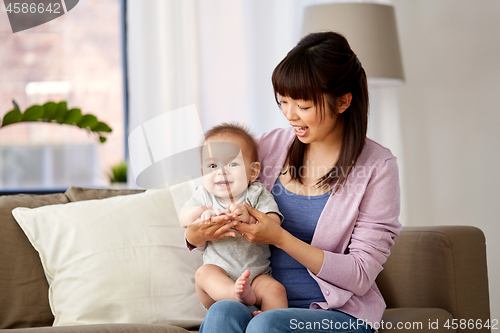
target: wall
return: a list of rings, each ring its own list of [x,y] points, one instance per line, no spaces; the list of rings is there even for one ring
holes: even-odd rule
[[[496,282],[500,279],[500,243],[495,238],[500,234],[498,217],[500,213],[499,197],[500,177],[496,171],[500,161],[499,145],[500,133],[495,128],[500,122],[500,103],[497,99],[500,86],[500,39],[496,36],[500,30],[500,0],[394,0],[402,49],[406,78],[405,85],[397,89],[400,107],[405,163],[401,173],[404,178],[406,206],[403,221],[404,225],[473,225],[482,229],[487,237],[492,318],[500,319],[500,288]],[[249,122],[256,135],[279,126],[288,126],[275,103],[270,82],[272,70],[298,40],[303,7],[323,0],[278,0],[272,1],[236,0],[223,7],[220,0],[205,0],[197,2],[198,10],[196,15],[189,14],[199,27],[200,76],[199,85],[200,97],[197,103],[202,115],[203,129],[221,122],[238,120]],[[131,40],[148,40],[130,36],[129,53],[138,50],[146,55],[159,54],[163,58],[161,51],[178,50],[167,46],[165,37],[153,35],[154,31],[166,31],[165,21],[147,11],[162,12],[148,5],[138,25],[148,24],[145,35],[151,39],[145,47],[136,47]],[[155,72],[155,62],[144,62],[150,70],[143,81],[135,81],[133,73],[145,74],[144,68],[129,71],[129,80],[136,83],[150,97],[143,99],[148,103],[156,103],[159,88],[150,85],[152,76],[165,77],[161,71]],[[134,104],[134,92],[131,85],[131,111],[136,104],[139,116],[144,117],[153,111],[164,112],[169,108],[145,107],[142,102]],[[173,57],[175,66],[165,66],[166,73],[172,68],[182,68],[179,58]],[[149,25],[154,17],[162,29]],[[184,19],[179,22],[180,31],[186,31]],[[164,15],[172,15],[172,10],[163,10]],[[140,10],[131,10],[128,15],[137,14]],[[131,5],[138,6],[139,2],[130,0]],[[167,96],[178,96],[170,91]],[[134,57],[130,56],[130,67]]]
[[[500,39],[497,34],[500,29],[500,2],[495,0],[456,1],[452,0],[394,0],[406,77],[406,84],[399,89],[399,96],[405,155],[405,175],[408,219],[405,225],[471,225],[481,228],[486,236],[489,276],[491,318],[500,319],[500,251],[500,206],[499,202],[500,176],[500,132],[498,128],[500,124]]]

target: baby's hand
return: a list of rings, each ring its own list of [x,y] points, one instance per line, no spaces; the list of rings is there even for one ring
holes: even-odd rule
[[[203,212],[199,219],[201,221],[205,221],[210,220],[211,217],[213,217],[217,216],[221,214],[221,212],[219,208],[214,209],[208,209]]]
[[[254,224],[257,220],[251,216],[248,212],[247,208],[244,205],[240,204],[232,204],[229,208],[229,212],[236,214],[237,216],[235,220],[240,221],[244,223],[250,224]]]

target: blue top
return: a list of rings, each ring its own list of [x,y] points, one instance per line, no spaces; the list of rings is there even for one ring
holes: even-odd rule
[[[310,244],[319,218],[330,195],[330,192],[317,196],[304,196],[293,193],[284,188],[278,177],[271,191],[278,205],[280,212],[285,216],[282,227],[298,239]],[[272,276],[285,287],[287,294],[289,306],[293,307],[308,308],[312,302],[325,302],[325,299],[317,283],[310,275],[305,267],[281,249],[271,246],[271,258]]]

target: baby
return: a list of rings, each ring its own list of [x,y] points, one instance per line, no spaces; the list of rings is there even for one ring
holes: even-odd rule
[[[237,214],[236,220],[245,223],[256,223],[255,218],[250,215],[243,204],[244,202],[265,213],[279,224],[283,218],[271,193],[260,183],[254,182],[260,173],[260,165],[257,161],[257,144],[247,130],[239,125],[223,123],[207,132],[205,136],[206,144],[201,154],[202,164],[203,186],[200,186],[192,198],[184,206],[179,213],[181,225],[186,226],[194,222],[209,220],[211,217],[226,213]],[[246,305],[257,305],[264,311],[288,307],[285,288],[271,276],[269,245],[250,242],[232,228],[235,237],[229,237],[207,242],[203,258],[205,263],[196,271],[195,282],[197,294],[201,302],[207,309],[218,300],[231,299],[239,301]],[[200,216],[194,217],[191,212],[203,205],[209,207]]]

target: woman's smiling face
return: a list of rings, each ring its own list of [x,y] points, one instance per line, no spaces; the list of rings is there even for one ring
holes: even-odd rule
[[[326,97],[325,95],[324,117],[321,117],[320,111],[312,100],[296,100],[286,96],[280,96],[281,104],[281,109],[284,115],[288,120],[290,124],[294,129],[296,135],[301,142],[305,144],[316,142],[327,142],[336,140],[339,133],[342,133],[342,124],[337,121],[337,115],[334,115],[326,102]],[[346,109],[341,109],[337,110],[342,112]]]

